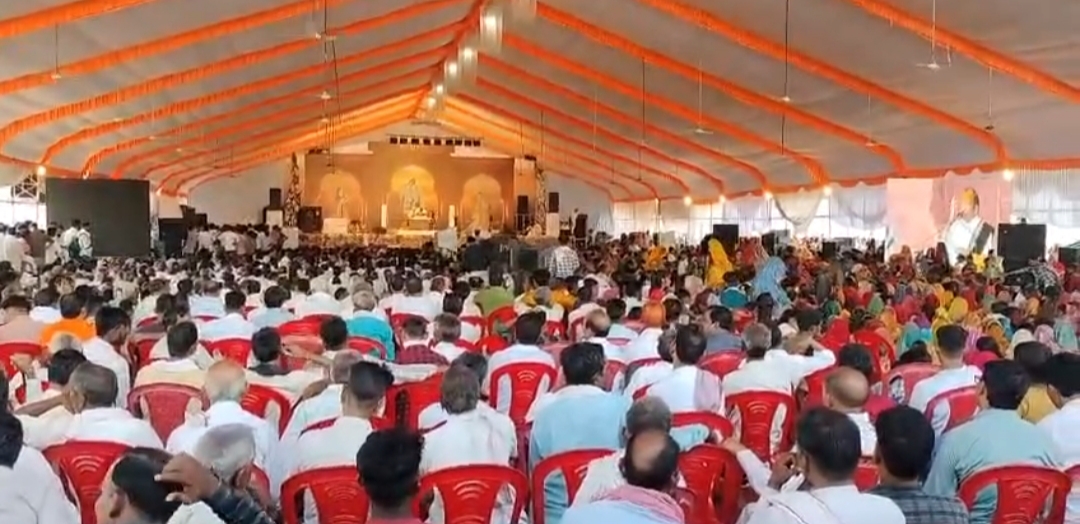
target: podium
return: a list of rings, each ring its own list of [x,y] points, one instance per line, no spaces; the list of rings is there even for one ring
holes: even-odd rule
[[[324,218],[322,232],[325,235],[347,235],[349,232],[350,219],[346,218]]]

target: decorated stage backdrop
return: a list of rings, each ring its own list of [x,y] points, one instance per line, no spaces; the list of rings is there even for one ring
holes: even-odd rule
[[[385,226],[388,230],[407,229],[415,230],[442,229],[450,226],[451,212],[455,217],[455,226],[461,230],[485,229],[496,230],[513,223],[514,204],[514,159],[453,156],[454,147],[397,145],[382,143],[370,143],[371,154],[336,154],[331,162],[328,155],[307,154],[303,187],[303,206],[321,206],[324,220],[358,222],[369,230],[382,226],[385,206]]]

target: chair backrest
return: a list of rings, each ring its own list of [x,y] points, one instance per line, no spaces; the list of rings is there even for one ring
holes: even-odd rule
[[[534,524],[545,524],[545,513],[546,493],[544,488],[549,476],[556,473],[561,473],[564,479],[567,492],[567,504],[572,503],[583,481],[590,462],[611,455],[613,451],[606,449],[580,449],[556,454],[544,459],[534,467],[531,476],[531,492],[532,518]]]
[[[277,421],[279,436],[284,432],[292,415],[293,407],[289,399],[282,393],[270,387],[256,384],[250,384],[239,402],[244,410],[267,420],[272,420],[268,417],[272,403],[278,408],[277,415]]]
[[[219,319],[220,317],[213,315],[195,315],[193,320],[200,322],[211,322]]]
[[[742,442],[765,462],[770,462],[773,454],[778,450],[787,450],[792,446],[795,415],[795,402],[792,396],[784,393],[763,391],[749,391],[730,395],[726,400],[728,407],[728,419],[732,421]],[[780,439],[778,447],[774,449],[771,437],[775,419],[781,407],[785,410],[780,425]]]
[[[282,338],[289,336],[312,336],[317,337],[320,335],[321,321],[314,321],[309,318],[304,318],[285,322],[278,326],[277,331]]]
[[[402,329],[406,321],[413,318],[418,318],[427,322],[422,316],[406,313],[394,313],[389,316],[389,321],[394,332],[396,333]]]
[[[932,398],[928,404],[925,413],[928,419],[932,419],[933,414],[938,405],[943,402],[947,403],[949,407],[949,417],[944,432],[974,417],[979,408],[978,401],[978,386],[969,386],[943,392]]]
[[[96,524],[95,504],[101,492],[101,486],[106,475],[110,468],[129,448],[122,444],[111,442],[69,441],[62,444],[52,446],[45,449],[43,455],[57,473],[70,499],[78,506],[82,524]]]
[[[1068,474],[1055,469],[1033,466],[1016,465],[988,468],[977,472],[962,480],[957,495],[969,510],[974,506],[977,496],[987,488],[996,487],[997,493],[997,502],[990,524],[1033,524],[1037,523],[1058,524],[1064,523],[1066,499],[1072,487],[1072,482]]]
[[[136,324],[136,328],[140,328],[152,325],[158,322],[159,318],[155,315],[153,315],[142,319]]]
[[[513,508],[508,522],[517,522],[521,514],[528,495],[528,481],[523,473],[508,466],[488,465],[465,465],[438,470],[426,475],[421,479],[419,495],[416,499],[415,513],[419,516],[419,502],[436,489],[442,500],[445,513],[445,523],[486,523],[490,521],[499,494],[506,486],[510,487],[513,493]]]
[[[164,443],[174,430],[184,423],[189,406],[193,400],[197,400],[203,410],[209,408],[209,401],[203,391],[195,387],[173,383],[154,383],[135,387],[129,392],[127,404],[133,415],[140,418],[146,419]]]
[[[626,364],[620,361],[612,360],[607,360],[605,363],[604,373],[602,381],[602,387],[608,391],[612,391],[621,387],[625,377]]]
[[[34,358],[38,358],[42,352],[42,346],[36,343],[9,342],[0,344],[0,364],[7,377],[11,377],[20,372],[11,360],[14,356],[22,354]],[[15,392],[15,397],[20,403],[25,402],[25,385]]]
[[[305,492],[310,494],[317,509],[320,523],[333,523],[364,524],[368,520],[370,503],[367,495],[360,483],[357,470],[354,466],[339,466],[308,470],[291,477],[282,484],[280,501],[285,524],[301,524],[303,508],[303,496]]]
[[[205,346],[212,356],[230,360],[246,368],[248,364],[252,349],[251,339],[234,338],[230,338],[209,342],[204,342]]]
[[[395,425],[402,425],[414,431],[419,428],[419,416],[426,407],[440,402],[443,373],[438,373],[422,381],[394,384],[386,391],[386,404],[384,417]]]
[[[486,315],[485,326],[487,335],[498,334],[496,330],[496,323],[502,324],[504,328],[508,328],[512,326],[518,315],[516,311],[512,305],[508,305],[497,308]]]
[[[895,346],[878,333],[874,331],[864,329],[857,332],[852,337],[854,342],[861,344],[870,349],[871,353],[871,360],[874,367],[874,377],[872,377],[872,385],[880,382],[891,369],[892,362],[896,360],[895,353]]]
[[[806,394],[802,398],[799,406],[801,410],[823,405],[824,403],[826,378],[837,367],[832,366],[817,371],[803,378],[806,388]]]
[[[610,336],[607,340],[609,343],[617,347],[624,347],[628,345],[632,342],[632,339],[618,337],[610,338]]]
[[[377,353],[380,358],[385,360],[387,357],[386,347],[379,341],[371,338],[359,336],[350,336],[347,341],[347,347],[352,350],[358,351],[365,354]]]
[[[510,380],[511,396],[509,416],[514,423],[519,425],[524,423],[526,415],[535,399],[548,390],[540,391],[544,378],[547,378],[547,389],[553,388],[556,383],[557,377],[556,369],[548,364],[536,363],[514,363],[499,367],[491,373],[489,399],[490,405],[498,406],[499,384],[502,377],[506,377]]]
[[[857,467],[853,479],[856,486],[860,491],[866,491],[878,485],[879,481],[879,473],[877,465],[870,459],[861,459]]]
[[[734,454],[717,446],[705,444],[696,446],[681,454],[679,458],[679,469],[687,488],[694,496],[692,515],[687,515],[689,522],[734,523],[739,515],[739,500],[740,490],[744,480],[744,474]],[[717,508],[714,498],[718,493],[720,501]]]
[[[141,338],[133,342],[135,362],[137,370],[142,368],[149,364],[152,360],[151,355],[152,351],[158,340],[157,338]]]
[[[734,432],[734,426],[728,419],[721,415],[715,413],[703,411],[697,411],[693,412],[682,412],[673,414],[672,423],[672,427],[681,427],[695,425],[701,425],[706,427],[712,432],[718,433],[721,438],[727,438],[733,436]]]
[[[899,403],[907,403],[915,386],[921,381],[934,375],[941,370],[937,366],[927,363],[912,363],[899,366],[890,370],[883,380],[884,391]],[[893,382],[897,382],[898,386],[894,391]]]
[[[510,347],[510,344],[503,337],[496,335],[486,335],[478,343],[479,348],[484,352],[490,355],[494,353]]]
[[[742,351],[720,351],[707,356],[702,359],[698,362],[698,367],[712,373],[718,377],[723,378],[728,374],[738,369],[745,357]]]

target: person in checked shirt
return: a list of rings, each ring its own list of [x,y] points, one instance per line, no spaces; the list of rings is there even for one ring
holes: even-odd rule
[[[577,254],[570,245],[570,237],[565,234],[561,234],[559,238],[559,246],[554,249],[547,260],[547,267],[553,278],[563,279],[573,275],[581,265]]]

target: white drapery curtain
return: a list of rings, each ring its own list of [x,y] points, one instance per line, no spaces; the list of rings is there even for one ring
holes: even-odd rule
[[[1080,169],[1065,169],[1050,171],[1018,171],[1012,183],[1012,222],[1017,221],[1022,218],[1033,224],[1045,224],[1047,228],[1046,248],[1056,245],[1066,245],[1080,241]]]
[[[886,226],[887,193],[885,184],[873,185],[858,184],[852,187],[846,187],[833,191],[829,199],[830,219],[836,224],[843,227],[868,231],[872,231]]]
[[[775,205],[780,214],[791,223],[792,230],[795,235],[802,235],[806,233],[811,223],[817,216],[823,193],[821,189],[806,190],[802,189],[797,192],[775,195]]]

